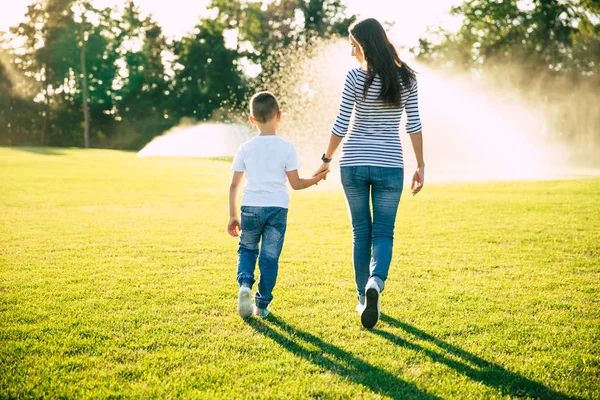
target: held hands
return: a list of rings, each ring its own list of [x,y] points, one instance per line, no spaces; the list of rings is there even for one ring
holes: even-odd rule
[[[230,217],[227,227],[227,231],[230,235],[234,237],[238,237],[241,227],[240,221],[239,217]]]
[[[418,167],[413,176],[412,181],[411,187],[413,196],[419,193],[422,188],[424,184],[424,167]]]
[[[313,173],[312,177],[316,177],[323,173],[324,172],[325,173],[321,179],[319,179],[319,182],[322,178],[324,181],[326,178],[327,173],[329,173],[329,163],[322,163],[320,167]]]
[[[316,186],[320,180],[325,180],[327,175],[330,171],[327,165],[327,168],[323,170],[324,169],[320,169],[316,171],[313,175],[313,179],[314,177],[316,179],[315,184]],[[326,165],[328,164],[323,164]]]

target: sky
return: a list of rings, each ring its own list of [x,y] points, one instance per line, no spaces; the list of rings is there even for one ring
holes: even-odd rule
[[[372,17],[382,21],[396,22],[389,34],[395,44],[409,48],[416,45],[419,38],[429,25],[440,25],[452,30],[458,26],[459,21],[446,15],[451,6],[461,4],[462,0],[429,0],[425,1],[403,0],[347,0],[343,2],[348,6],[348,12],[357,14],[362,18]],[[163,28],[166,35],[174,37],[179,37],[192,29],[196,24],[200,16],[205,12],[209,0],[135,0],[141,9],[153,15]],[[0,12],[0,31],[5,31],[11,26],[18,24],[22,19],[30,0],[11,0],[2,5]],[[102,7],[123,4],[123,0],[94,0],[95,6]]]

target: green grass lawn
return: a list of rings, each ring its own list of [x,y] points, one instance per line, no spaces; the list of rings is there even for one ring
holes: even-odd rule
[[[57,149],[45,150],[0,148],[0,398],[299,398],[496,399],[504,398],[600,399],[600,179],[560,181],[428,185],[419,196],[404,195],[397,222],[394,260],[382,301],[382,319],[373,331],[363,330],[354,308],[356,302],[351,261],[351,232],[343,193],[336,184],[293,193],[272,316],[265,320],[244,321],[236,315],[236,240],[226,235],[229,162],[225,160],[159,158],[139,159],[131,152]]]

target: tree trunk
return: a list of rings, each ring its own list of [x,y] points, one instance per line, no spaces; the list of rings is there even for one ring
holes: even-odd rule
[[[85,58],[85,42],[86,40],[84,31],[82,32],[81,43],[81,55],[82,90],[82,97],[84,120],[84,143],[86,149],[90,147],[89,138],[89,116],[88,99],[87,76]]]
[[[43,113],[43,123],[42,128],[40,142],[40,144],[43,148],[44,144],[45,134],[47,122],[47,114],[45,110]]]
[[[44,81],[45,87],[44,91],[45,103],[45,108],[43,111],[43,121],[41,133],[40,144],[43,148],[44,144],[47,126],[47,121],[49,109],[49,103],[47,86],[45,82]]]

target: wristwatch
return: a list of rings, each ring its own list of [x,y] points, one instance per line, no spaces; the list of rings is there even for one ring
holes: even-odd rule
[[[326,158],[324,153],[321,158],[321,160],[325,163],[330,163],[332,160],[332,158]]]

